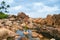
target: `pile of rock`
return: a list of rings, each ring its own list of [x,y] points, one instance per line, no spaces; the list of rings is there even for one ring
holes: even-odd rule
[[[59,30],[60,29],[60,14],[59,15],[48,15],[46,18],[31,18],[29,16],[22,12],[21,13],[18,13],[18,15],[16,16],[15,15],[9,15],[9,17],[7,19],[0,19],[0,35],[3,35],[1,36],[1,40],[2,38],[5,38],[6,34],[8,37],[9,35],[11,36],[14,35],[17,30],[23,30],[24,29],[25,23],[29,29],[31,29],[33,32],[32,32],[32,37],[39,37],[39,38],[43,38],[43,35],[41,35],[42,32],[50,34],[51,36],[52,34],[56,34],[58,38],[59,37],[60,38],[60,35],[59,34],[60,34],[60,30]],[[56,30],[58,31],[55,33]],[[12,34],[10,34],[11,32]],[[55,35],[53,35],[54,37]],[[57,29],[55,30],[55,29]],[[37,30],[35,31],[35,30]],[[10,32],[10,31],[12,31]],[[53,29],[54,29],[54,30]],[[33,30],[34,30],[34,31]],[[2,31],[3,31],[3,32]],[[54,32],[54,33],[53,32]],[[7,37],[6,38],[7,38]]]
[[[6,19],[0,19],[0,33],[1,37],[0,35],[1,40],[3,39],[7,39],[6,38],[11,36],[12,37],[13,37],[17,34],[15,32],[18,30],[23,30],[23,26],[20,24],[26,23],[24,22],[28,22],[29,17],[22,12],[17,15],[18,16],[12,15],[8,15],[10,16]],[[5,38],[5,36],[6,36],[6,37]]]

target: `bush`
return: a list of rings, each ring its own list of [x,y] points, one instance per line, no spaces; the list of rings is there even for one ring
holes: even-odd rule
[[[3,13],[4,12],[0,12],[0,19],[3,19],[8,17],[8,15]]]

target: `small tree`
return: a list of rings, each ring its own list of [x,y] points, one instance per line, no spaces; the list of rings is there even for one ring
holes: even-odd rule
[[[7,18],[8,16],[8,15],[4,13],[8,13],[7,7],[8,8],[11,6],[7,5],[6,5],[5,1],[2,1],[0,5],[0,19]]]
[[[2,1],[0,5],[1,5],[0,8],[0,12],[7,12],[5,13],[9,12],[7,10],[7,8],[11,7],[8,5],[6,5],[5,1]]]

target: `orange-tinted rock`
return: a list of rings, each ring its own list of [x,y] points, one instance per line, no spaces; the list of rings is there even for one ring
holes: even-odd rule
[[[16,19],[12,17],[13,18],[9,18],[9,20],[13,21],[17,20]]]
[[[53,20],[51,15],[48,15],[46,19],[45,18],[46,24],[47,25],[53,25],[54,21],[55,20]]]
[[[28,40],[26,37],[22,37],[20,40]]]
[[[39,24],[44,25],[46,23],[45,20],[46,19],[39,18],[34,20],[33,21],[33,22]]]
[[[60,14],[57,14],[53,15],[54,24],[56,25],[60,25]]]
[[[41,34],[39,34],[39,38],[43,38],[43,35]]]
[[[24,32],[25,35],[28,35],[29,32]]]
[[[13,37],[17,35],[16,33],[9,30],[5,28],[0,28],[0,39],[4,39],[8,37]]]
[[[37,38],[39,34],[35,32],[32,32],[32,36],[33,38]]]
[[[39,24],[40,23],[42,19],[41,18],[37,18],[32,21]]]
[[[20,18],[24,19],[26,17],[30,18],[23,12],[20,13],[18,13],[17,17]]]
[[[26,17],[22,20],[25,22],[28,22],[28,19],[30,18]]]
[[[16,18],[16,15],[9,15],[8,19],[9,18]]]

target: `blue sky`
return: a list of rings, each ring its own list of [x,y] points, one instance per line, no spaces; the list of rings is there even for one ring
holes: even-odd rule
[[[15,15],[19,12],[24,12],[31,17],[35,18],[40,17],[44,18],[45,17],[49,14],[52,14],[50,15],[55,14],[59,14],[60,12],[60,0],[4,0],[5,2],[10,5],[10,8],[7,10],[9,10],[9,14],[15,14]],[[3,1],[3,0],[0,0],[0,2]]]

